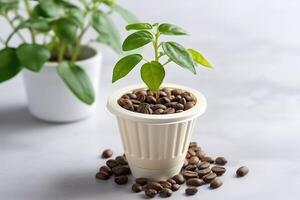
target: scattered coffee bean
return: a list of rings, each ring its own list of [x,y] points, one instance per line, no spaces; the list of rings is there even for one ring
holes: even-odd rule
[[[187,159],[184,160],[183,168],[187,167],[189,163]]]
[[[185,170],[190,171],[195,171],[197,169],[197,165],[189,165],[185,167]]]
[[[163,197],[170,197],[172,194],[172,190],[168,188],[163,188],[161,192],[160,191],[160,196]]]
[[[138,178],[134,181],[137,183],[141,185],[142,186],[146,185],[148,183],[148,179],[146,178]]]
[[[237,177],[242,177],[248,174],[249,170],[249,168],[245,166],[243,166],[239,168],[236,172]]]
[[[121,175],[123,176],[116,176],[115,179],[115,183],[119,184],[120,185],[126,184],[128,181],[128,177],[125,175]]]
[[[223,183],[220,179],[216,178],[215,179],[211,181],[210,186],[210,188],[215,189],[220,187],[220,185],[221,187]]]
[[[205,169],[210,167],[210,163],[209,163],[205,161],[203,162],[202,162],[198,165],[198,169],[202,169],[200,170]]]
[[[185,179],[182,174],[179,174],[175,175],[172,179],[176,181],[176,183],[181,185],[182,184],[185,182]]]
[[[130,170],[129,166],[127,165],[122,165],[124,166],[120,165],[122,166],[117,166],[112,168],[112,170],[113,174],[117,176],[124,175],[125,175],[129,174]]]
[[[190,154],[190,156],[196,156],[196,152],[192,149],[191,148],[188,150],[188,154]]]
[[[198,173],[194,171],[185,171],[182,173],[185,179],[196,178],[198,178]]]
[[[157,182],[149,182],[146,187],[148,189],[153,189],[159,192],[160,191],[163,189],[162,185]]]
[[[211,174],[208,174],[202,177],[203,180],[207,183],[209,183],[217,177],[218,176],[214,173],[209,173]]]
[[[139,184],[136,183],[132,185],[132,190],[134,193],[138,193],[142,191],[142,186]]]
[[[159,181],[159,184],[164,188],[169,188],[169,190],[172,186],[172,184],[170,182],[166,181]]]
[[[115,159],[119,165],[128,165],[127,159],[123,156],[117,156]]]
[[[189,164],[192,164],[193,165],[198,163],[199,162],[199,158],[196,156],[192,156],[189,160]]]
[[[222,166],[226,164],[227,162],[227,160],[223,157],[217,157],[215,161],[215,164],[219,165],[223,165]]]
[[[170,184],[171,182],[171,186],[172,185],[176,184],[176,181],[173,179],[169,179],[167,180]]]
[[[193,186],[198,187],[202,185],[204,185],[204,183],[201,179],[197,178],[190,178],[192,179],[188,179],[186,183],[188,186]]]
[[[113,154],[113,153],[111,149],[108,149],[104,150],[102,154],[102,158],[110,158]]]
[[[199,169],[198,174],[200,178],[206,175],[211,173],[211,169],[210,168],[206,168],[201,170],[200,171]]]
[[[214,163],[215,160],[211,157],[205,156],[207,157],[202,158],[204,159],[202,160],[210,163]]]
[[[112,169],[113,168],[119,165],[117,161],[113,159],[109,159],[108,161],[107,159],[106,165]]]
[[[171,187],[172,191],[178,191],[179,190],[181,186],[179,184],[176,184],[172,185],[172,189]]]
[[[185,191],[186,195],[190,195],[188,196],[192,195],[195,195],[198,191],[199,190],[195,187],[188,187],[188,189],[187,187]]]
[[[112,174],[112,170],[107,166],[101,166],[99,170],[99,172],[103,171],[107,173],[111,176]]]
[[[97,173],[96,176],[97,179],[106,180],[107,180],[111,177],[110,176],[107,172],[103,171],[101,171]]]
[[[156,190],[152,189],[147,189],[145,190],[145,194],[148,198],[152,198],[156,196],[157,192]]]
[[[226,171],[227,170],[223,167],[219,166],[215,166],[211,168],[212,172],[213,172],[218,176],[219,176],[223,175]]]

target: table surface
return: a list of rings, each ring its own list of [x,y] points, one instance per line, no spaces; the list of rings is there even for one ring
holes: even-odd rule
[[[300,83],[299,74],[300,30],[299,15],[300,1],[249,0],[241,1],[228,0],[225,5],[216,0],[186,0],[183,6],[180,0],[169,0],[163,1],[155,0],[147,2],[147,9],[143,9],[146,3],[138,0],[124,1],[119,2],[136,11],[142,20],[161,21],[169,21],[183,26],[189,31],[191,36],[177,39],[204,52],[206,56],[215,66],[214,70],[199,69],[197,77],[184,70],[170,65],[167,69],[166,81],[193,87],[204,93],[208,101],[208,110],[198,121],[193,134],[193,140],[197,141],[208,154],[214,156],[224,156],[228,159],[227,172],[222,178],[224,185],[219,189],[212,191],[205,186],[200,188],[198,194],[190,199],[281,199],[299,199],[300,173],[300,96],[299,91]],[[129,186],[116,186],[112,180],[105,182],[94,180],[95,173],[105,161],[99,158],[101,150],[112,147],[116,155],[123,152],[115,118],[105,108],[106,99],[111,92],[126,85],[139,83],[138,70],[134,70],[127,78],[112,86],[110,80],[113,64],[119,58],[109,48],[100,46],[105,55],[101,74],[100,97],[97,101],[98,105],[97,114],[86,120],[77,123],[65,124],[51,124],[39,121],[31,117],[27,109],[26,97],[21,75],[15,79],[0,85],[0,199],[11,200],[94,200],[143,199],[142,194],[132,194]],[[248,165],[251,171],[245,178],[234,178],[235,171],[241,165]],[[184,190],[172,194],[174,200],[185,199]],[[1,35],[9,30],[5,28],[1,30]],[[150,56],[150,50],[145,49],[146,54]]]

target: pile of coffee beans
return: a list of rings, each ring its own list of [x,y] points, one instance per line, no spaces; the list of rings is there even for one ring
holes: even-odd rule
[[[145,89],[139,89],[125,94],[118,99],[118,104],[122,107],[128,110],[141,113],[148,114],[166,114],[179,113],[189,109],[195,106],[196,102],[196,98],[189,92],[178,89],[167,88],[163,88],[159,90],[158,94]]]
[[[138,193],[143,191],[146,197],[152,198],[158,195],[162,197],[168,197],[172,196],[172,193],[180,189],[181,185],[186,184],[185,194],[188,196],[195,195],[198,191],[198,187],[208,184],[211,189],[216,189],[224,185],[220,178],[226,171],[224,165],[228,164],[226,158],[222,157],[218,157],[215,159],[206,155],[202,149],[198,146],[196,142],[191,142],[189,146],[181,172],[167,180],[161,181],[152,181],[146,178],[141,177],[136,179],[131,188],[133,193]],[[96,179],[107,180],[114,176],[114,182],[120,185],[126,184],[128,181],[128,177],[131,173],[125,154],[117,157],[114,159],[108,159],[105,166],[101,166],[96,176]],[[236,172],[236,177],[244,177],[250,170],[245,166],[241,166]],[[108,149],[102,152],[102,158],[110,158],[113,154],[112,150]]]

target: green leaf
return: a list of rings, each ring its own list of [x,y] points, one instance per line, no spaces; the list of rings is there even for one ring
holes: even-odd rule
[[[206,60],[202,54],[197,51],[193,49],[188,49],[188,50],[195,62],[204,66],[208,68],[213,68],[211,64]]]
[[[32,71],[36,72],[40,71],[45,62],[47,62],[49,59],[51,55],[50,56],[50,51],[44,46],[36,44],[23,44],[18,47],[16,52],[19,60],[22,66]]]
[[[160,63],[156,61],[152,61],[144,64],[141,69],[141,75],[142,79],[151,91],[157,91],[162,83],[165,76],[165,72],[164,68]]]
[[[89,77],[83,69],[79,66],[72,62],[63,62],[61,63],[60,63],[57,69],[58,73],[65,83],[77,98],[83,102],[89,105],[93,104],[95,100],[95,94],[93,86],[91,81]]]
[[[135,23],[139,22],[138,18],[132,13],[126,9],[120,6],[120,5],[115,4],[111,6],[111,9],[116,12],[120,14],[123,19],[129,23]]]
[[[147,30],[152,29],[152,25],[148,23],[135,23],[133,24],[129,24],[125,27],[127,31],[128,30]]]
[[[187,35],[186,31],[179,27],[175,25],[171,24],[164,23],[159,25],[158,29],[161,34],[168,35]]]
[[[142,55],[138,54],[133,54],[124,57],[117,62],[113,70],[113,74],[112,81],[113,83],[120,79],[124,77],[142,60]]]
[[[164,51],[167,56],[174,62],[180,66],[189,70],[195,74],[196,74],[196,72],[193,59],[189,52],[182,46],[179,44],[175,42],[163,42],[162,45]]]
[[[127,51],[139,48],[149,43],[153,40],[153,35],[148,31],[139,31],[130,35],[125,39],[123,43],[122,48],[125,51]]]
[[[19,5],[19,1],[17,0],[0,0],[0,15],[6,15],[9,11],[16,10],[18,9]]]
[[[51,30],[51,28],[47,20],[43,19],[30,19],[26,21],[25,21],[22,23],[21,23],[19,28],[21,29],[24,28],[30,28],[37,31],[42,32],[47,32]]]
[[[59,17],[63,15],[64,13],[64,6],[61,0],[39,0],[39,3],[37,8],[34,9],[39,13],[37,14],[39,14],[45,17]]]
[[[1,59],[0,66],[0,83],[10,79],[12,78],[19,73],[22,68],[21,67],[16,54],[16,49],[12,48],[5,48],[0,51],[0,61]]]
[[[95,10],[92,15],[92,22],[91,22],[94,29],[98,32],[99,36],[97,39],[97,41],[101,42],[113,48],[117,53],[121,53],[121,41],[120,37],[119,32],[115,25],[109,16],[109,15],[98,10]]]
[[[61,18],[56,20],[51,23],[52,27],[53,30],[58,38],[62,41],[66,43],[71,44],[75,43],[75,42],[77,38],[77,31],[78,27],[74,20],[67,18]]]

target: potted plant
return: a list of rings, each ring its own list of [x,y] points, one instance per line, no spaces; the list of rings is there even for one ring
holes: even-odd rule
[[[92,42],[98,42],[112,47],[116,52],[121,53],[121,42],[119,33],[110,16],[114,12],[119,13],[127,22],[131,23],[136,22],[135,16],[120,6],[116,4],[114,0],[80,0],[76,1],[58,0],[42,0],[30,2],[27,0],[23,0],[21,4],[25,6],[26,14],[21,12],[19,0],[0,0],[0,15],[5,18],[12,28],[12,32],[8,36],[6,40],[0,35],[0,42],[5,47],[0,50],[0,83],[11,79],[23,69],[23,75],[28,98],[29,110],[36,117],[43,120],[57,122],[68,122],[82,119],[90,115],[95,109],[95,99],[97,95],[101,60],[101,53],[89,45]],[[86,43],[82,42],[89,28],[99,34],[96,38],[92,38]],[[11,39],[15,36],[19,36],[21,43],[16,47],[11,45]],[[29,41],[24,38],[24,32],[28,32],[31,38]]]
[[[186,35],[186,32],[181,28],[175,25],[164,23],[137,23],[127,25],[125,29],[136,31],[125,39],[122,46],[123,50],[127,51],[139,48],[148,44],[152,44],[154,48],[154,60],[148,60],[140,54],[131,54],[124,57],[117,62],[113,70],[112,83],[124,77],[135,67],[142,61],[144,62],[140,70],[141,78],[146,85],[137,85],[124,88],[116,92],[109,97],[107,107],[117,118],[119,128],[121,135],[126,157],[127,158],[132,172],[135,177],[145,177],[154,180],[168,179],[179,172],[183,164],[196,118],[203,114],[206,108],[206,99],[202,94],[194,89],[174,84],[163,84],[165,73],[165,66],[170,63],[174,63],[196,74],[196,65],[199,64],[208,68],[212,68],[211,64],[197,51],[193,49],[187,49],[174,41],[160,42],[160,36],[165,35],[175,36]]]

